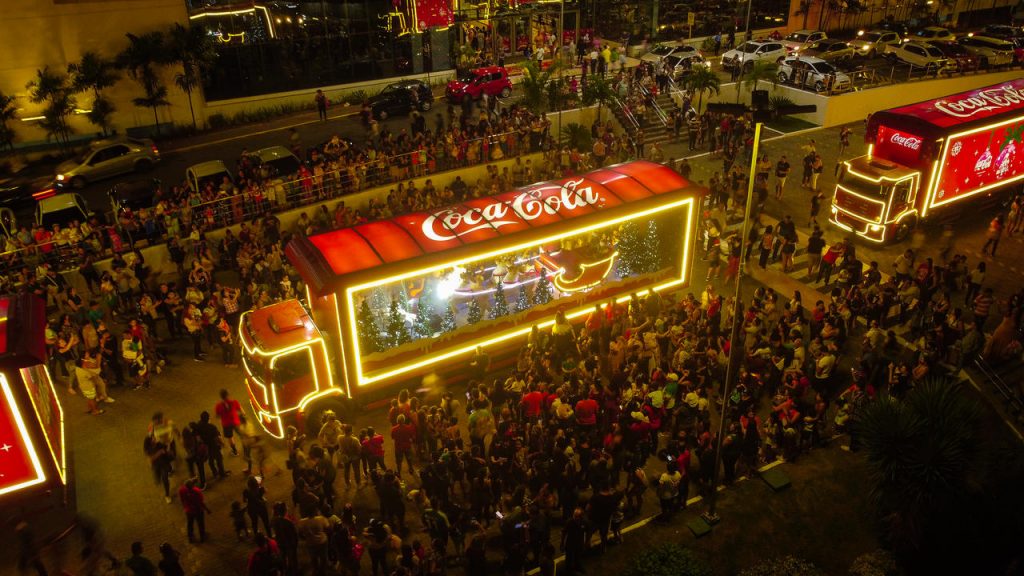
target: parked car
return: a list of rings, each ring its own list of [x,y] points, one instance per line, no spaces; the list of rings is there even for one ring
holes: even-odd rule
[[[54,195],[39,201],[36,207],[35,216],[36,225],[42,226],[48,230],[52,228],[53,224],[59,224],[63,229],[74,221],[85,222],[95,216],[100,217],[89,210],[86,203],[79,193],[67,192]]]
[[[664,60],[672,67],[672,78],[677,81],[686,76],[692,71],[694,67],[700,67],[711,68],[711,63],[705,59],[702,55],[698,54],[683,57],[674,55],[666,56]]]
[[[509,97],[512,92],[512,85],[506,69],[500,66],[490,66],[475,69],[448,83],[446,90],[446,97],[455,102],[461,102],[464,98],[480,99],[484,93],[491,96]]]
[[[298,172],[301,162],[297,156],[287,148],[283,146],[274,146],[257,150],[252,155],[258,167],[262,167],[266,166],[271,176],[287,177]]]
[[[382,120],[397,114],[407,114],[414,110],[426,111],[431,110],[434,98],[430,87],[420,80],[402,80],[388,85],[379,93],[369,99],[369,105],[371,112],[375,118]],[[417,94],[414,101],[413,93]]]
[[[186,169],[186,182],[192,190],[199,191],[203,190],[209,182],[215,188],[220,187],[223,183],[226,177],[231,184],[234,184],[234,177],[223,162],[219,160],[211,160],[194,165]]]
[[[745,71],[751,69],[755,61],[766,60],[772,62],[778,62],[787,56],[787,51],[781,42],[771,41],[767,42],[757,41],[748,41],[731,50],[724,53],[721,60],[723,67],[730,70],[735,68],[739,68]]]
[[[1024,27],[1004,24],[991,24],[984,27],[981,33],[982,35],[990,37],[1007,39],[1024,37]]]
[[[641,57],[641,61],[655,63],[660,61],[667,56],[678,50],[680,47],[678,42],[664,42],[656,45],[656,46]]]
[[[855,55],[855,50],[845,41],[839,40],[827,39],[819,42],[800,52],[799,54],[819,58],[826,61],[836,63],[845,63],[851,61]]]
[[[934,41],[927,43],[940,51],[948,59],[956,65],[956,71],[961,73],[978,70],[981,65],[981,58],[969,51],[961,44],[955,41]]]
[[[956,65],[943,55],[939,49],[927,43],[911,41],[892,48],[887,55],[891,60],[898,60],[917,67],[925,68],[928,73],[951,73],[956,71]]]
[[[1004,39],[976,35],[960,38],[959,43],[965,47],[968,51],[980,57],[982,68],[1005,66],[1013,64],[1015,59],[1014,44]]]
[[[57,194],[52,178],[32,178],[16,175],[12,177],[0,179],[0,233],[7,235],[15,233],[17,222],[29,222],[34,216],[34,211],[39,201]]]
[[[936,26],[930,26],[915,31],[909,34],[904,36],[903,41],[908,42],[914,41],[925,42],[936,40],[955,40],[956,36],[952,32],[945,28]]]
[[[55,179],[59,187],[68,186],[79,189],[92,182],[131,172],[141,172],[151,169],[160,159],[159,151],[152,140],[121,137],[104,139],[93,141],[85,151],[75,158],[64,162],[58,166]]]
[[[872,58],[886,53],[890,47],[896,46],[902,43],[902,39],[898,32],[880,29],[858,32],[858,36],[849,42],[850,46],[854,48],[856,54],[863,57]]]
[[[829,86],[829,78],[833,78],[831,85],[832,91],[837,92],[847,91],[853,86],[849,76],[835,68],[833,64],[820,58],[797,55],[788,57],[780,64],[778,76],[779,82],[785,84],[791,82],[802,88],[811,88],[818,92],[825,91]]]
[[[781,41],[787,52],[795,52],[803,50],[818,42],[828,39],[826,32],[815,30],[799,30],[788,35]]]

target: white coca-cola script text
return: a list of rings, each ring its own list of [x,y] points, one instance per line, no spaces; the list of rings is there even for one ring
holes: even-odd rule
[[[919,150],[923,141],[919,138],[910,136],[906,136],[896,133],[894,133],[891,137],[890,141],[895,144],[914,150]]]
[[[583,180],[567,181],[556,194],[545,196],[543,188],[526,191],[515,196],[511,202],[495,202],[480,209],[472,209],[461,212],[454,209],[443,210],[432,214],[423,221],[421,228],[422,232],[427,238],[437,241],[446,241],[479,230],[492,227],[496,228],[524,221],[534,220],[544,214],[554,214],[564,210],[571,211],[580,207],[598,204],[602,199],[590,186],[578,188]],[[518,220],[510,219],[518,216]]]
[[[935,108],[951,116],[962,118],[967,118],[982,112],[1002,108],[1012,108],[1024,104],[1024,90],[1019,90],[1011,85],[1005,85],[1000,87],[978,91],[977,95],[955,101],[940,100],[935,103]]]

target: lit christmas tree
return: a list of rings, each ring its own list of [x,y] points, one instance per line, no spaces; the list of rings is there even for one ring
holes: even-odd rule
[[[494,301],[488,315],[489,319],[495,319],[506,315],[509,313],[509,309],[502,282],[498,280],[494,296]]]
[[[527,285],[524,283],[520,285],[518,297],[515,306],[515,312],[522,312],[528,309],[531,305],[527,288]]]
[[[385,333],[386,344],[388,348],[393,348],[409,342],[411,339],[407,329],[405,319],[399,305],[399,301],[392,299],[388,315]]]
[[[660,244],[656,221],[652,219],[648,221],[646,236],[644,240],[645,249],[643,250],[644,258],[644,272],[649,273],[656,272],[660,267]]]
[[[446,311],[441,323],[441,331],[445,333],[449,333],[455,330],[457,327],[455,309],[452,305],[446,306]]]
[[[413,325],[413,332],[418,337],[429,337],[433,335],[432,321],[435,313],[434,306],[434,293],[431,284],[427,282],[418,297],[416,316]]]
[[[620,229],[618,241],[618,272],[621,277],[646,273],[648,253],[652,252],[644,244],[644,236],[640,227],[635,221],[628,221]]]
[[[544,305],[551,301],[553,296],[550,282],[547,277],[546,271],[542,270],[540,280],[538,281],[534,290],[533,299],[533,305]]]
[[[477,300],[474,299],[469,301],[467,319],[468,324],[475,324],[481,321],[483,317],[482,311]]]
[[[361,352],[365,354],[381,351],[381,334],[370,307],[367,299],[362,299],[357,316],[357,330]]]

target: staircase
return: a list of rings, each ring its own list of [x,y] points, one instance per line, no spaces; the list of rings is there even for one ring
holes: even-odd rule
[[[643,125],[639,126],[639,119],[627,111],[621,100],[615,100],[611,107],[620,124],[624,127],[631,138],[635,138],[637,131],[642,128],[644,132],[645,142],[648,145],[655,143],[661,144],[671,139],[672,131],[669,114],[676,106],[669,92],[659,93],[655,101],[655,106],[648,106]]]

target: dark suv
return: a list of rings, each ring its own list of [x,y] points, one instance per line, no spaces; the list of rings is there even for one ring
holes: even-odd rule
[[[434,97],[429,87],[424,82],[417,80],[403,80],[386,86],[379,94],[368,99],[371,112],[376,119],[383,120],[394,114],[407,114],[414,110],[427,111],[432,108]]]
[[[446,91],[447,98],[454,102],[461,102],[464,98],[479,99],[485,93],[489,96],[509,97],[512,91],[512,85],[505,68],[500,66],[490,66],[475,69],[448,83]]]

